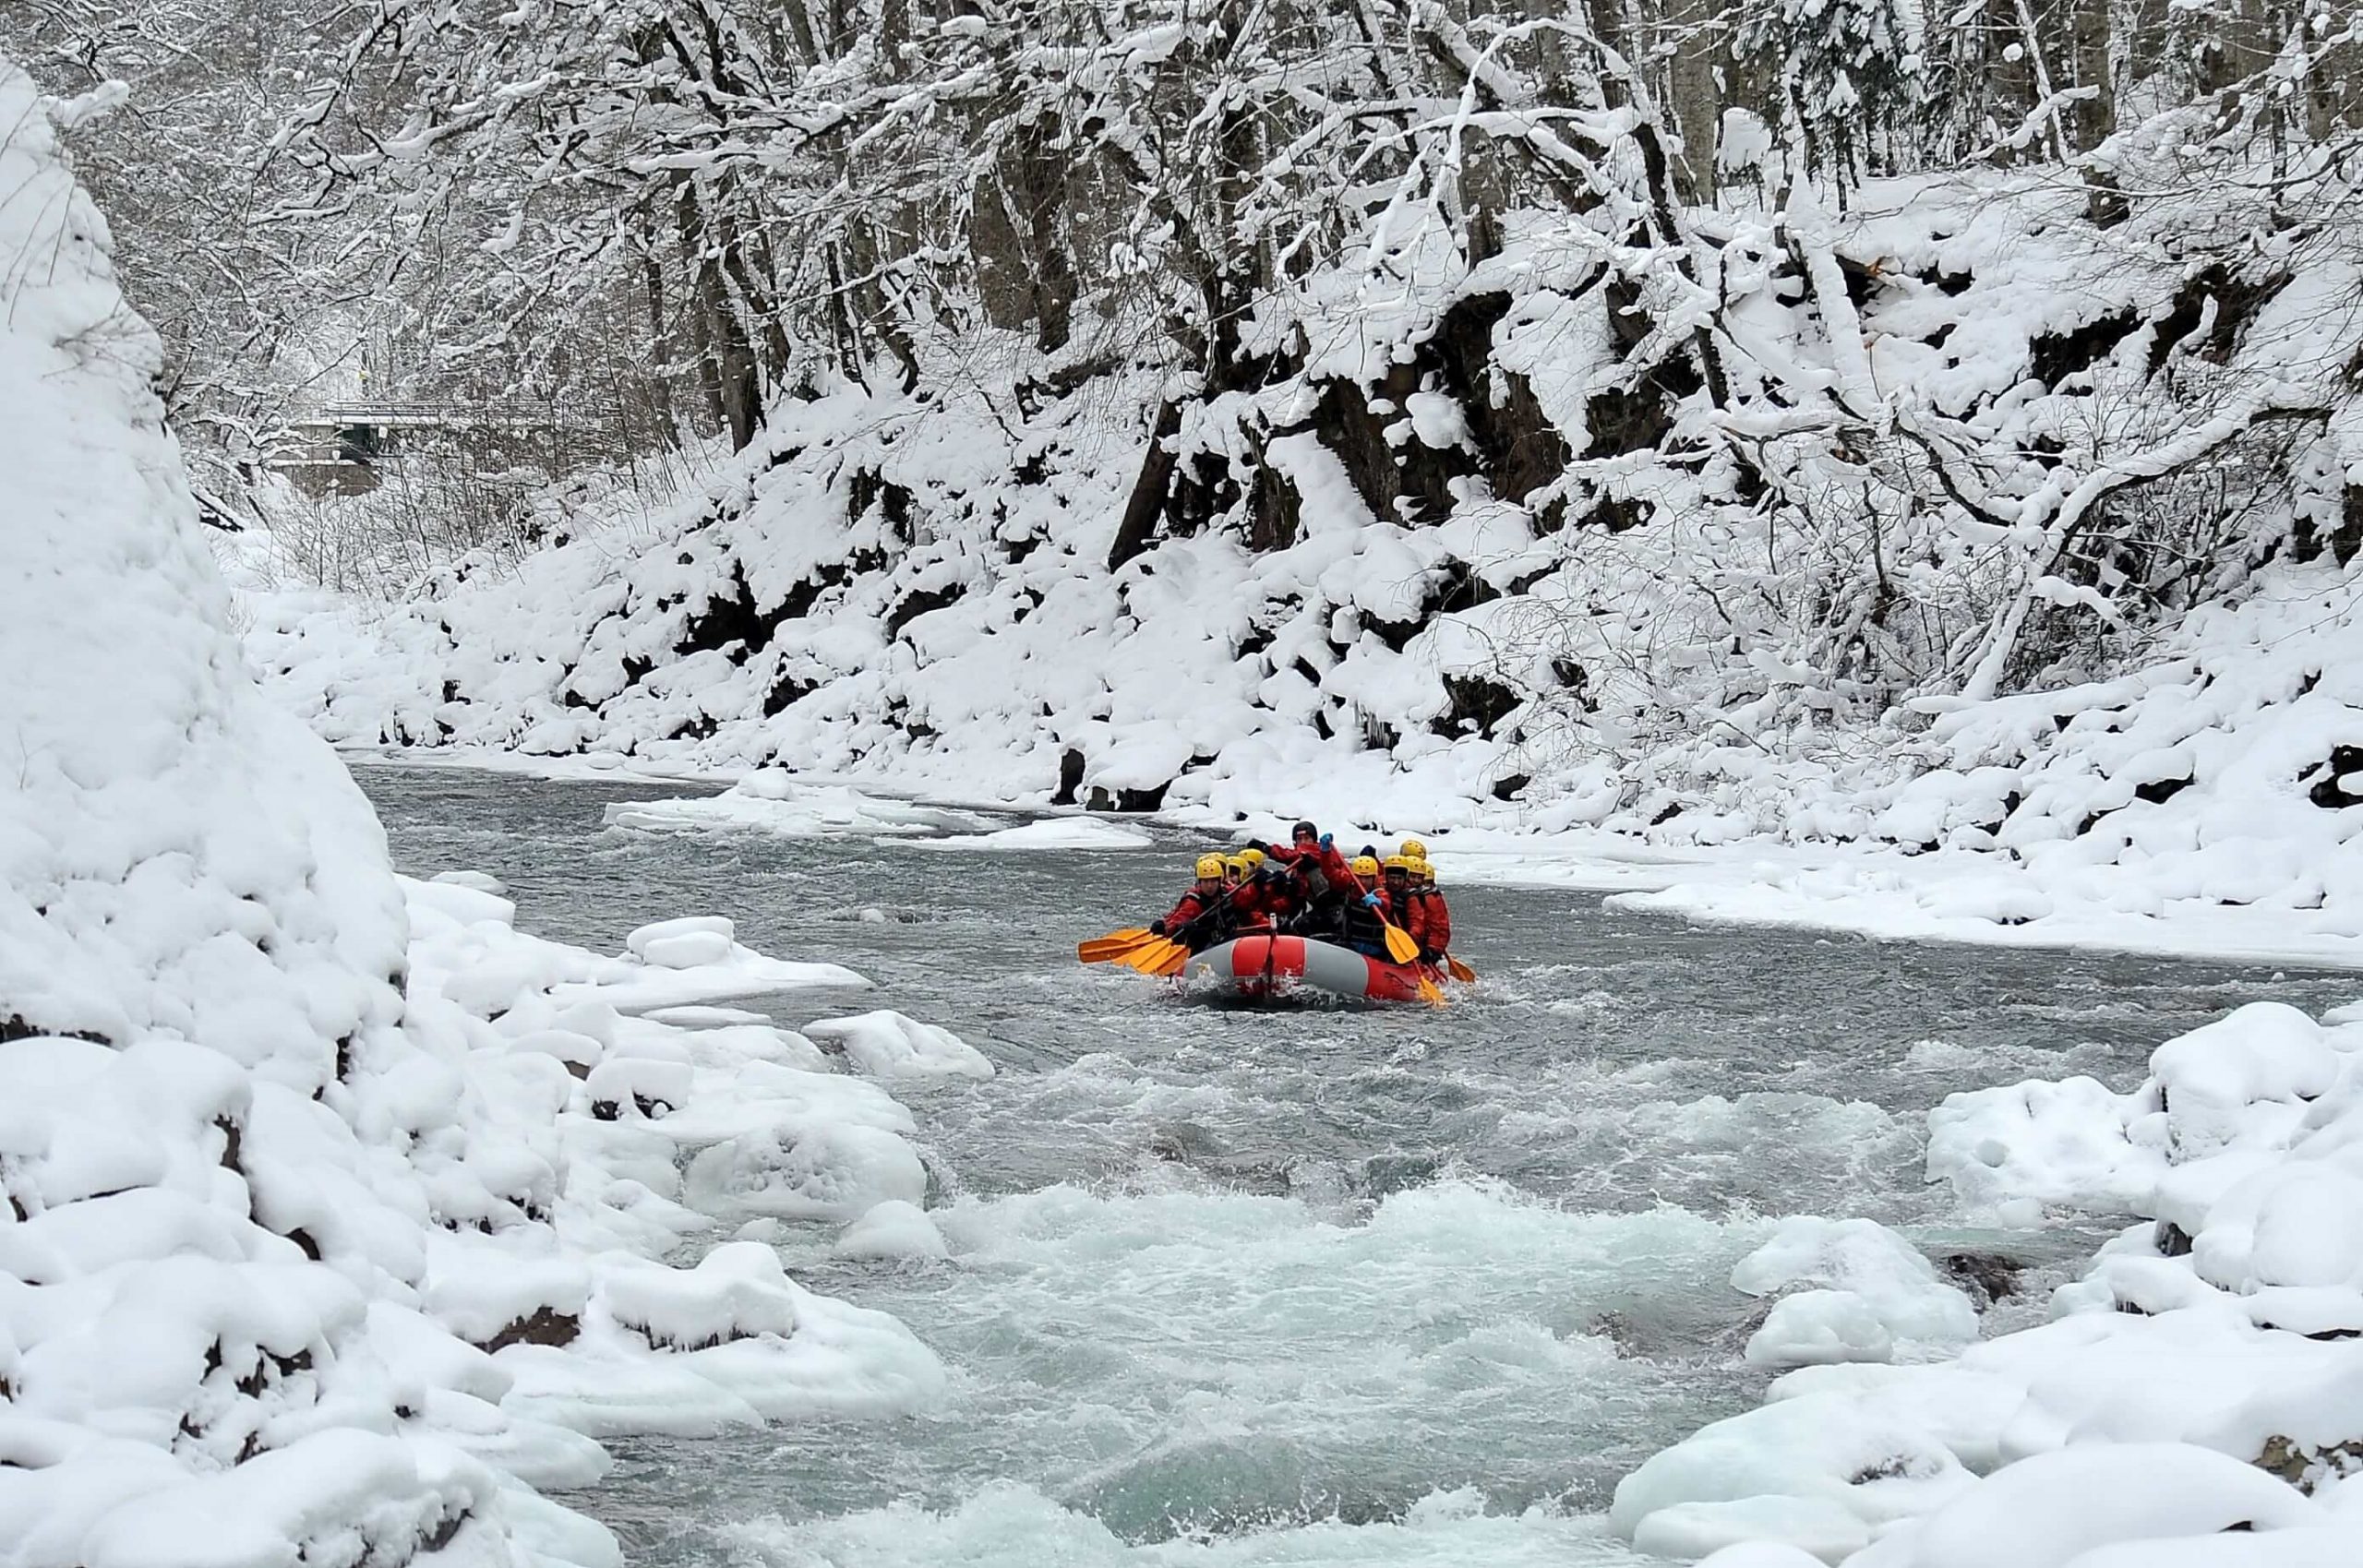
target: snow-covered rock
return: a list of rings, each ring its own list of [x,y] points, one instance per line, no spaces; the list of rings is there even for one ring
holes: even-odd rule
[[[2134,1568],[2134,1564],[2282,1568],[2363,1559],[2363,1512],[2346,1505],[2346,1478],[2363,1448],[2363,1024],[2346,1009],[2320,1023],[2286,1007],[2255,1003],[2159,1046],[2143,1085],[2121,1095],[2086,1079],[1956,1095],[1932,1114],[1927,1171],[1974,1206],[2027,1200],[2142,1216],[2055,1298],[2053,1322],[1966,1346],[1953,1361],[1908,1366],[1810,1365],[1776,1380],[1764,1406],[1707,1428],[1642,1465],[1618,1489],[1614,1519],[1638,1543],[1688,1553],[1744,1541],[1780,1543],[1853,1568]],[[1853,1272],[1920,1289],[1918,1271],[1865,1230],[1792,1220],[1735,1274],[1735,1283],[1833,1279]],[[1809,1324],[1841,1350],[1875,1344],[1888,1323],[1861,1310]]]
[[[995,1074],[991,1061],[948,1029],[918,1022],[889,1009],[858,1015],[821,1020],[806,1024],[802,1033],[829,1047],[842,1052],[858,1072],[883,1079],[990,1078]]]
[[[935,1260],[949,1257],[949,1243],[925,1212],[911,1203],[890,1199],[868,1210],[841,1232],[833,1250],[840,1256],[858,1259]]]
[[[1803,1215],[1781,1222],[1770,1239],[1733,1268],[1733,1287],[1751,1296],[1769,1295],[1801,1285],[1816,1287],[1781,1297],[1745,1348],[1746,1359],[1757,1364],[1784,1367],[1829,1362],[1924,1359],[1952,1353],[1977,1336],[1976,1311],[1964,1291],[1938,1280],[1934,1265],[1906,1240],[1870,1220],[1835,1221]]]

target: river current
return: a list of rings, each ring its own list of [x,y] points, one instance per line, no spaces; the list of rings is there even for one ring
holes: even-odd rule
[[[2244,1002],[2273,998],[2315,1010],[2351,999],[2352,978],[2116,955],[1880,943],[1805,932],[1714,929],[1601,910],[1596,894],[1453,887],[1449,838],[1430,839],[1479,987],[1448,1009],[1228,1011],[1182,1004],[1143,976],[1074,963],[1076,940],[1153,915],[1186,882],[1194,839],[1164,830],[1149,851],[956,853],[910,844],[607,829],[605,806],[684,789],[377,766],[359,770],[404,872],[484,869],[506,882],[524,928],[610,952],[648,919],[719,912],[760,952],[846,964],[877,982],[876,992],[800,992],[741,1003],[788,1025],[883,1005],[953,1029],[997,1063],[990,1083],[895,1089],[916,1115],[948,1263],[847,1263],[821,1229],[781,1245],[802,1284],[899,1315],[954,1371],[946,1404],[919,1418],[617,1443],[614,1473],[568,1502],[606,1521],[650,1568],[873,1568],[1130,1564],[1643,1564],[1598,1519],[1618,1478],[1661,1446],[1754,1402],[1766,1378],[1739,1359],[1760,1307],[1728,1287],[1729,1270],[1784,1215],[1869,1215],[1937,1252],[1998,1252],[2028,1269],[1996,1324],[2027,1323],[2100,1234],[2077,1227],[2007,1233],[1967,1228],[1919,1169],[1926,1109],[1954,1090],[2082,1071],[2128,1086],[2156,1043]]]

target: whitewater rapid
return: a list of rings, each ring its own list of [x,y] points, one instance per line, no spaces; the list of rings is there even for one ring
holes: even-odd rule
[[[1933,1253],[2003,1252],[2037,1286],[2088,1252],[2094,1232],[1976,1229],[1920,1179],[1925,1111],[1947,1093],[2033,1075],[2132,1075],[2155,1042],[2237,1003],[2267,997],[2317,1009],[2346,999],[2338,978],[2104,955],[1893,946],[1783,931],[1716,932],[1601,910],[1585,894],[1466,889],[1454,910],[1483,986],[1449,1012],[1330,1011],[1271,1015],[1178,1007],[1139,976],[1075,966],[1072,944],[1163,904],[1193,843],[1161,830],[1146,849],[941,855],[905,844],[637,832],[604,826],[603,809],[638,788],[372,767],[362,772],[403,869],[492,871],[536,930],[604,948],[646,918],[692,908],[729,914],[752,946],[849,964],[880,983],[880,1002],[955,1030],[999,1067],[993,1081],[895,1088],[915,1113],[948,1263],[867,1263],[835,1256],[828,1228],[765,1230],[800,1282],[898,1315],[953,1369],[942,1406],[894,1423],[822,1423],[702,1440],[626,1442],[601,1488],[566,1500],[618,1529],[635,1562],[653,1564],[1426,1563],[1638,1563],[1598,1517],[1616,1479],[1668,1442],[1753,1402],[1764,1381],[1738,1355],[1761,1308],[1728,1287],[1730,1270],[1787,1214],[1863,1215],[1901,1228]],[[852,999],[816,993],[750,1002],[788,1025],[847,1010]]]

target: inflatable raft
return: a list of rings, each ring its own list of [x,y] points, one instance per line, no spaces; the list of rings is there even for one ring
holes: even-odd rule
[[[1299,936],[1251,934],[1193,955],[1183,972],[1183,980],[1193,985],[1229,990],[1232,995],[1257,999],[1281,996],[1308,987],[1349,999],[1393,1001],[1419,1001],[1421,969],[1367,956],[1345,947]]]

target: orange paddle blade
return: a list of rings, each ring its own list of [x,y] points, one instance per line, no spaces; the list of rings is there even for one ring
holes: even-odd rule
[[[1116,932],[1104,937],[1092,939],[1078,944],[1077,952],[1080,961],[1087,964],[1110,962],[1119,959],[1154,939],[1145,930],[1137,933]]]

